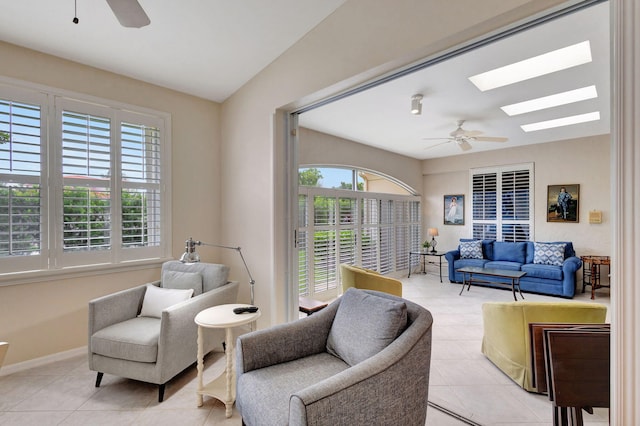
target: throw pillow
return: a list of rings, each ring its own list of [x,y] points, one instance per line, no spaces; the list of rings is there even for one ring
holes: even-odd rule
[[[534,264],[542,264],[547,265],[562,266],[564,260],[565,248],[566,244],[562,243],[540,243],[534,242]]]
[[[460,253],[460,259],[483,259],[482,246],[482,240],[475,240],[473,241],[461,241],[459,249]]]
[[[162,273],[161,288],[178,289],[193,289],[193,296],[198,295],[202,293],[202,274],[195,272],[187,272],[172,270],[167,270]]]
[[[153,285],[147,285],[141,311],[139,316],[148,317],[161,318],[162,312],[165,309],[175,304],[189,299],[193,294],[193,289],[181,290],[183,289],[172,289],[160,288]]]
[[[327,341],[327,351],[341,359],[351,366],[355,365],[376,354],[395,340],[404,330],[407,324],[407,311],[406,304],[402,301],[389,299],[350,287],[342,296]]]

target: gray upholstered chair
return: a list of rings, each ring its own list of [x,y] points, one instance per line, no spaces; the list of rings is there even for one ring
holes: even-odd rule
[[[194,322],[195,316],[201,311],[212,306],[236,302],[239,283],[227,281],[229,268],[224,265],[203,263],[185,264],[178,261],[170,261],[163,264],[161,280],[132,288],[92,300],[89,304],[89,369],[97,372],[96,387],[99,387],[104,373],[159,385],[159,402],[163,401],[165,384],[176,375],[197,361],[197,326]],[[224,330],[206,329],[204,353],[208,353],[224,340]]]
[[[399,297],[380,292],[350,288],[341,297],[324,309],[312,315],[293,322],[245,334],[238,338],[236,348],[237,405],[245,425],[386,425],[395,424],[424,426],[426,418],[431,351],[432,316],[425,308]]]

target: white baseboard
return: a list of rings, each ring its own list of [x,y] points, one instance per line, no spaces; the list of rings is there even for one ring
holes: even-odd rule
[[[3,366],[0,370],[0,377],[29,370],[30,369],[42,366],[54,362],[61,361],[72,358],[79,355],[87,354],[88,349],[86,345],[78,348],[45,356],[14,364]]]

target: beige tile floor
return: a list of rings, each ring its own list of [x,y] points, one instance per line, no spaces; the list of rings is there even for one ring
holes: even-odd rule
[[[157,386],[120,378],[105,374],[100,388],[94,388],[95,373],[88,371],[86,356],[78,356],[0,378],[0,425],[40,426],[53,425],[172,425],[241,425],[241,420],[236,409],[230,419],[225,418],[223,404],[206,396],[203,407],[196,407],[196,368],[191,367],[167,384],[164,403],[157,403]],[[432,362],[429,397],[430,401],[455,412],[480,425],[520,425],[539,426],[552,424],[552,410],[546,396],[530,394],[516,385],[480,353],[482,330],[480,307],[484,301],[512,300],[511,292],[474,286],[459,297],[460,286],[445,282],[441,284],[436,276],[417,274],[408,279],[403,278],[405,297],[427,307],[434,317]],[[205,360],[205,382],[216,377],[224,370],[224,356],[220,353],[212,353]],[[427,418],[427,425],[450,426],[469,424],[430,407]],[[592,425],[608,425],[608,410],[598,409],[593,416],[585,415],[585,423]],[[595,302],[609,304],[608,289],[601,289]],[[541,296],[525,294],[526,300],[563,300]],[[590,300],[588,294],[579,293],[575,300]]]

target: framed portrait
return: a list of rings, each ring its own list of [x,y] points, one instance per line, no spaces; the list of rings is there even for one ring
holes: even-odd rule
[[[444,195],[444,225],[464,225],[464,194],[456,194],[454,195]]]
[[[579,223],[579,184],[566,184],[564,185],[548,185],[547,204],[547,222],[575,223]]]

